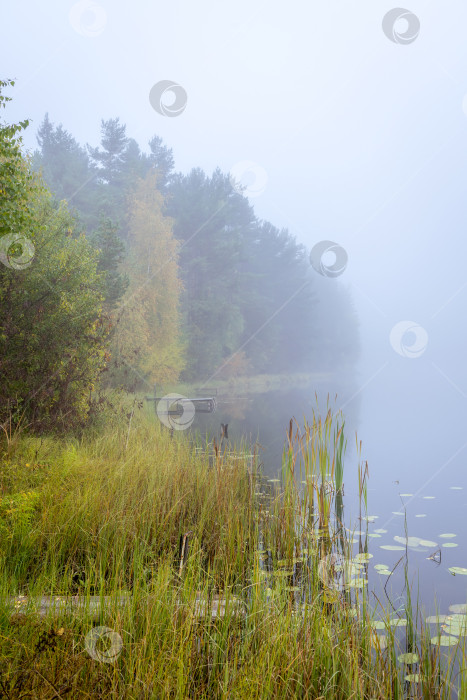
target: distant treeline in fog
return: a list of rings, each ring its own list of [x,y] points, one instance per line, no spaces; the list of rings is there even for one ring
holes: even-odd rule
[[[2,236],[25,235],[35,246],[34,262],[23,267],[0,264],[0,293],[4,302],[0,319],[0,337],[3,415],[13,410],[34,422],[72,421],[87,417],[93,388],[111,386],[145,390],[155,382],[166,384],[180,380],[202,382],[260,373],[335,371],[352,367],[358,355],[357,323],[349,293],[340,281],[320,277],[310,267],[307,250],[287,231],[257,218],[246,196],[218,168],[210,176],[197,167],[187,174],[176,173],[172,150],[155,135],[144,153],[118,118],[102,121],[100,146],[82,146],[60,125],[54,124],[46,115],[37,133],[38,148],[31,157],[23,155],[20,132],[28,123],[0,126],[2,212]],[[9,100],[0,95],[0,107]]]
[[[114,303],[125,301],[133,295],[132,307],[139,296],[138,285],[157,288],[165,277],[169,257],[179,263],[172,273],[178,275],[181,285],[172,279],[153,297],[157,308],[147,307],[148,321],[157,319],[158,333],[154,327],[154,363],[140,368],[148,379],[166,380],[164,369],[156,361],[166,345],[171,350],[163,360],[173,378],[183,369],[183,379],[204,380],[230,359],[220,373],[224,376],[246,371],[259,373],[284,371],[334,369],[344,362],[353,363],[357,352],[357,336],[354,312],[347,292],[333,280],[318,289],[311,271],[307,252],[286,229],[279,230],[269,222],[258,220],[247,198],[234,189],[229,175],[217,170],[210,176],[198,167],[186,175],[176,173],[172,151],[156,135],[150,140],[147,152],[143,152],[118,119],[102,120],[100,146],[83,148],[62,126],[53,125],[47,114],[38,132],[39,149],[34,153],[34,167],[42,170],[45,181],[58,200],[65,199],[77,212],[88,235],[101,250],[102,267],[131,279],[136,289],[126,289],[121,277],[112,288]],[[115,259],[115,245],[122,252],[118,269],[107,264]],[[180,321],[171,326],[170,319],[179,309]],[[163,323],[165,316],[170,332],[164,333]],[[162,347],[157,351],[158,335]]]

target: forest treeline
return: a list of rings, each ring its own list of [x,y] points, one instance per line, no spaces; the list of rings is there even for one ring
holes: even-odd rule
[[[40,427],[85,422],[98,387],[122,387],[131,391],[178,380],[208,382],[253,373],[334,371],[352,366],[358,355],[358,331],[349,292],[340,284],[312,273],[306,249],[287,231],[257,218],[249,201],[227,174],[217,169],[210,175],[197,167],[187,174],[176,172],[172,150],[156,134],[143,151],[118,118],[102,120],[99,146],[82,145],[61,125],[54,124],[47,114],[37,132],[38,149],[32,154],[23,154],[21,132],[29,123],[0,124],[0,276],[0,324],[1,420],[15,414]],[[0,108],[11,99],[3,94],[11,80],[0,82]]]

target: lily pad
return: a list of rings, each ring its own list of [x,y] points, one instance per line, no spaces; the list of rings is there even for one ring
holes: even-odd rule
[[[436,498],[433,496],[423,496],[423,499],[428,500],[432,500]]]
[[[381,538],[381,535],[377,533],[370,533],[369,532],[368,537],[373,538]]]
[[[375,572],[379,575],[383,575],[388,576],[391,574],[391,570],[387,569],[380,569]]]
[[[421,675],[419,674],[407,674],[404,679],[409,682],[419,683],[421,678]]]
[[[389,620],[389,624],[390,626],[399,627],[403,627],[407,626],[407,619],[405,618],[393,618]]]
[[[374,564],[374,569],[379,570],[385,570],[389,567],[385,564],[376,564],[375,566]]]
[[[419,545],[423,547],[430,547],[428,548],[436,547],[437,545],[437,543],[429,540],[421,539],[419,541]]]
[[[452,487],[448,487],[452,490],[463,490],[463,487],[457,486],[450,486]]]
[[[382,650],[386,648],[387,646],[387,637],[383,635],[379,635],[375,633],[372,636],[372,638],[371,642],[373,647],[378,648],[378,647]]]
[[[399,662],[411,665],[414,664],[419,663],[419,657],[417,654],[413,653],[405,653],[398,656],[398,660]]]
[[[392,514],[402,516],[404,516],[404,513],[400,511],[393,511]]]
[[[380,548],[391,551],[405,551],[405,547],[400,546],[396,545],[381,545]]]
[[[420,542],[420,538],[416,537],[408,537],[394,536],[394,540],[399,543],[404,545],[407,544],[407,546],[411,547],[415,547],[419,546]]]
[[[412,497],[415,495],[411,493],[403,493],[399,495],[402,497]]]
[[[373,554],[369,553],[359,553],[354,557],[353,561],[359,563],[363,563],[369,561],[372,557],[373,559]]]
[[[378,534],[386,534],[388,531],[384,529],[378,528],[380,529],[375,529],[375,531],[374,532]]]
[[[442,627],[443,631],[448,635],[461,636],[467,636],[467,619],[465,615],[458,616],[460,617],[452,616],[451,618],[447,618],[446,623]]]
[[[435,636],[435,637],[431,638],[431,642],[433,645],[446,646],[446,647],[450,646],[454,646],[458,644],[459,640],[455,637],[447,636],[445,635]]]
[[[343,570],[345,578],[349,579],[353,576],[358,577],[360,576],[362,568],[361,564],[357,562],[347,562],[342,565],[336,565],[336,571]]]
[[[444,623],[446,619],[446,615],[433,615],[435,616],[430,616],[426,618],[425,622],[429,624],[437,624]]]
[[[447,570],[453,575],[467,575],[467,568],[459,567],[451,567]]]
[[[458,543],[448,542],[442,544],[442,547],[449,548],[453,548],[458,547]]]
[[[453,533],[443,533],[438,536],[441,538],[451,539],[457,537],[457,535]]]
[[[454,604],[450,606],[449,607],[449,611],[450,611],[456,614],[467,613],[467,604]]]
[[[382,621],[372,621],[370,624],[371,628],[375,630],[379,630],[386,629],[386,624]]]
[[[428,516],[425,514],[416,514],[415,517],[418,518],[423,518]]]
[[[367,583],[367,579],[365,578],[355,578],[350,581],[346,584],[348,587],[357,588],[363,588]]]

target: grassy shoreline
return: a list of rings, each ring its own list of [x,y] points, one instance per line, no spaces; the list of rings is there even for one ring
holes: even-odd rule
[[[443,649],[432,645],[428,633],[408,604],[403,630],[380,614],[386,634],[386,649],[371,620],[365,586],[345,590],[338,586],[334,556],[347,550],[332,525],[339,508],[341,433],[333,434],[335,423],[326,419],[308,427],[297,442],[292,425],[284,455],[282,485],[266,486],[259,475],[247,472],[251,461],[198,453],[186,433],[169,433],[143,411],[135,413],[131,423],[113,417],[104,431],[77,439],[19,436],[2,445],[0,523],[0,698],[75,698],[350,698],[455,697],[453,686],[459,688],[459,697],[467,697],[464,677],[452,659],[443,657]],[[19,597],[48,595],[81,596],[85,606],[78,615],[67,610],[42,616],[26,611]],[[199,614],[199,600],[211,601],[217,597],[226,601],[224,615]],[[364,555],[349,562],[363,577],[367,563]],[[417,664],[397,660],[401,653],[417,654]],[[90,601],[108,596],[110,601],[97,610]],[[465,667],[465,651],[458,645],[458,664]],[[304,493],[295,486],[303,476],[308,485]],[[11,596],[18,596],[14,613],[8,603]],[[123,594],[130,602],[122,608],[118,601]],[[180,544],[189,545],[181,559]],[[107,628],[99,640],[97,628]]]
[[[234,378],[227,380],[217,380],[215,377],[205,384],[207,389],[215,388],[219,395],[227,394],[230,396],[236,396],[246,394],[264,393],[281,389],[288,388],[288,389],[302,387],[314,383],[324,383],[335,376],[331,373],[320,372],[316,373],[268,374],[247,375]],[[194,395],[198,390],[203,389],[204,383],[181,383],[176,385],[170,385],[168,388],[164,387],[164,393],[175,391],[189,396]]]

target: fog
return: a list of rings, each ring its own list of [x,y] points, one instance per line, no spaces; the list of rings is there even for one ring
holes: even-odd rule
[[[246,162],[256,163],[257,189],[249,198],[257,216],[289,231],[309,249],[321,240],[331,240],[346,250],[349,260],[341,276],[323,282],[348,287],[357,311],[361,344],[360,361],[353,374],[354,392],[341,402],[361,401],[359,432],[365,443],[367,456],[395,479],[413,476],[410,491],[459,460],[464,461],[467,378],[465,368],[466,243],[467,99],[465,30],[467,5],[455,0],[447,6],[413,0],[407,9],[419,19],[420,33],[405,44],[389,40],[381,24],[393,5],[365,0],[357,4],[334,1],[323,3],[238,2],[230,6],[213,2],[131,3],[120,0],[76,3],[50,0],[44,3],[27,2],[3,7],[2,75],[17,80],[7,120],[33,119],[23,141],[31,151],[37,147],[35,133],[46,112],[82,143],[98,144],[100,120],[118,116],[143,149],[155,133],[173,150],[177,170],[187,173],[194,167],[228,172]],[[158,114],[148,101],[151,88],[161,80],[172,80],[186,90],[187,106],[175,119]],[[411,333],[392,328],[407,320],[422,328]],[[402,34],[406,29],[403,18],[397,27]]]

